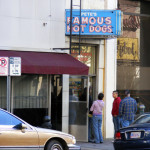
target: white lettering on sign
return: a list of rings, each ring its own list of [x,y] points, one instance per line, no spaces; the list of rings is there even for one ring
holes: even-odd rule
[[[19,57],[10,57],[10,75],[13,76],[21,76],[21,58]]]
[[[102,17],[96,17],[98,18],[93,17],[87,18],[89,17],[81,17],[81,25],[82,24],[95,24],[96,23],[100,25],[104,23],[108,25],[112,23],[111,18],[112,17],[104,17],[106,18]],[[71,23],[76,24],[78,24],[79,26],[80,22],[80,20],[79,22],[80,18],[79,17],[75,17],[74,19],[73,17],[73,22]],[[67,24],[70,24],[70,17],[67,17]]]
[[[92,16],[96,17],[97,15],[97,13],[89,12],[81,12],[81,16]]]
[[[112,29],[111,22],[112,24],[111,17],[96,17],[98,18],[93,17],[87,18],[89,17],[81,17],[81,24],[79,28],[80,20],[80,18],[79,17],[75,17],[74,19],[73,17],[72,31],[77,32],[79,32],[81,26],[81,30],[82,34],[85,30],[84,29],[88,26],[86,25],[90,24],[89,29],[89,31],[90,33],[95,32],[99,33],[100,32],[107,33],[105,32],[110,33],[112,32]],[[67,17],[67,32],[70,32],[70,17]]]
[[[66,23],[65,34],[67,35],[71,35],[69,34],[76,35],[80,34],[83,35],[96,35],[100,36],[107,35],[103,37],[106,38],[111,38],[112,36],[116,36],[121,35],[122,27],[122,21],[121,23],[122,14],[120,10],[92,10],[81,9],[81,11],[77,9],[71,11],[70,9],[66,9],[66,18],[65,25]]]

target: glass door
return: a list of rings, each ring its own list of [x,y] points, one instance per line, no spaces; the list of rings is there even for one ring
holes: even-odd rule
[[[88,88],[88,77],[82,76],[70,76],[69,85],[69,133],[75,136],[78,141],[87,141],[88,133],[88,120],[87,115],[88,109],[88,97],[89,93]]]

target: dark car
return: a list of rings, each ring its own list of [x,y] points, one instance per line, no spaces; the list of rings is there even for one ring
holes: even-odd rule
[[[116,133],[114,143],[113,141],[114,149],[117,150],[150,150],[150,114],[148,113],[147,113],[140,116],[128,127],[120,129],[120,131]]]

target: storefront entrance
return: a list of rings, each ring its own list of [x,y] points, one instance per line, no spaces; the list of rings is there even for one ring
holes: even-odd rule
[[[72,77],[74,76],[70,77],[69,92],[69,133],[74,135],[77,139],[81,141],[86,140],[87,136],[87,128],[88,124],[87,117],[87,108],[88,104],[87,97],[87,77]]]
[[[92,90],[96,87],[93,85],[95,78],[86,76],[70,76],[69,85],[69,133],[73,135],[80,141],[87,141],[88,139],[88,128],[89,124],[88,119],[88,115],[89,109],[93,101],[94,95],[94,90]]]
[[[62,65],[55,70],[59,73],[59,75],[47,74],[28,74],[25,72],[20,76],[11,77],[11,98],[9,104],[11,112],[18,116],[32,125],[41,127],[43,120],[44,116],[50,116],[52,124],[52,129],[68,132],[76,136],[77,140],[83,141],[87,141],[88,137],[88,119],[87,115],[89,111],[89,102],[91,103],[95,99],[96,87],[96,61],[95,46],[82,46],[82,49],[80,57],[75,54],[75,58],[80,58],[80,62],[76,60],[69,55],[66,56],[69,57],[71,64],[71,68],[69,71],[73,72],[68,72],[69,65],[68,64],[68,68],[62,69]],[[6,109],[7,109],[7,85],[7,77],[0,77],[0,93],[1,100],[0,101],[0,107]],[[89,75],[87,73],[90,68]],[[66,75],[66,80],[64,75]]]
[[[71,53],[72,56],[88,66],[89,66],[89,75],[87,76],[70,76],[69,83],[69,133],[75,136],[78,141],[88,141],[88,136],[91,135],[92,137],[92,131],[87,128],[90,127],[91,129],[91,124],[89,124],[89,122],[88,113],[93,101],[96,97],[96,47],[94,46],[88,46],[84,45],[86,46],[81,46],[80,56],[78,52],[79,51],[74,50],[73,48],[76,48],[76,46],[73,47],[72,49],[72,55]]]

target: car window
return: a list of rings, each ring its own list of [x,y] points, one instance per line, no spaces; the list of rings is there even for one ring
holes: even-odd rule
[[[0,110],[0,125],[16,125],[22,123],[20,120],[8,113],[4,111]]]
[[[144,115],[142,116],[141,116],[135,120],[133,124],[147,123],[150,123],[150,115]]]

